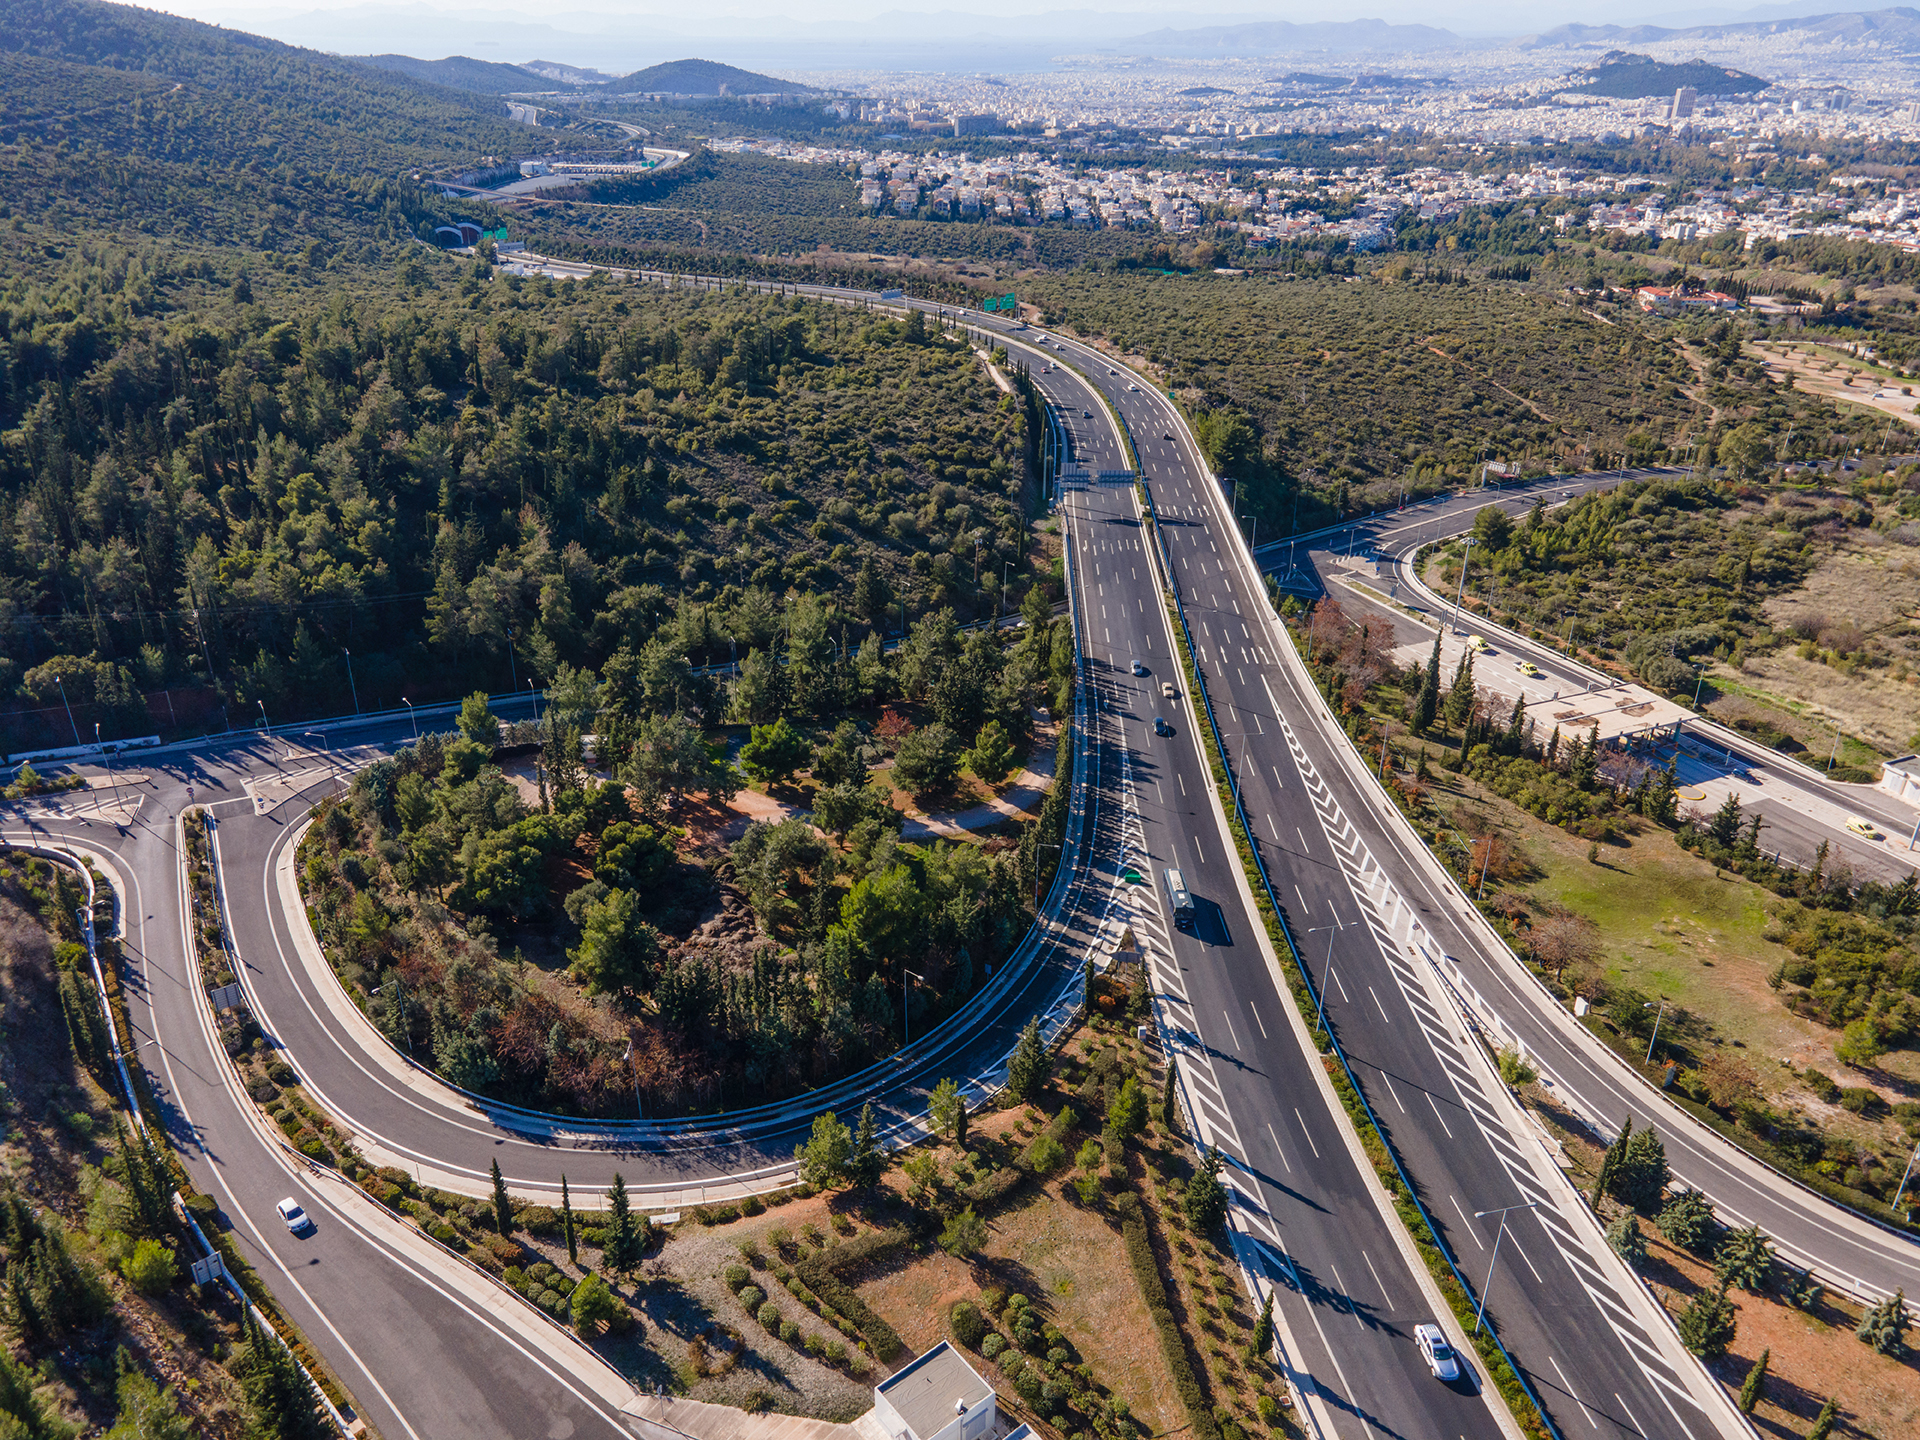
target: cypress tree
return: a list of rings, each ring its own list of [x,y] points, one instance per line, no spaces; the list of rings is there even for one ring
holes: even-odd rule
[[[562,1180],[562,1210],[563,1232],[570,1264],[578,1265],[577,1248],[577,1239],[574,1216],[571,1206],[567,1177],[563,1171]]]
[[[1828,1440],[1838,1418],[1837,1402],[1830,1397],[1819,1413],[1813,1426],[1808,1432],[1807,1440]]]
[[[1157,1118],[1161,1129],[1170,1135],[1174,1132],[1177,1109],[1176,1082],[1176,1066],[1173,1060],[1169,1059],[1166,1069],[1165,1081],[1159,1101]]]
[[[866,1188],[877,1184],[886,1167],[886,1157],[877,1146],[877,1126],[872,1102],[868,1101],[864,1106],[854,1141],[853,1152],[848,1164],[849,1173],[856,1186]]]
[[[492,1200],[497,1231],[504,1237],[511,1235],[513,1228],[513,1213],[510,1200],[498,1162],[496,1157],[491,1164]]]
[[[602,1259],[604,1268],[625,1274],[631,1273],[638,1263],[639,1238],[631,1215],[623,1175],[616,1173],[609,1194],[609,1221]]]
[[[1603,1155],[1599,1173],[1591,1198],[1591,1204],[1597,1209],[1603,1196],[1608,1193],[1613,1176],[1632,1130],[1630,1114],[1624,1120],[1619,1134]]]
[[[1742,1414],[1751,1415],[1761,1397],[1770,1359],[1770,1348],[1764,1350],[1751,1368],[1739,1392],[1738,1407]]]

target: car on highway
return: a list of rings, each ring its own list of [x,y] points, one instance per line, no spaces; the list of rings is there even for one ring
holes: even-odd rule
[[[1170,433],[1163,433],[1163,440],[1170,442],[1174,442],[1174,436]]]
[[[1461,1373],[1458,1359],[1440,1327],[1429,1322],[1414,1326],[1414,1339],[1429,1369],[1436,1378],[1450,1383],[1459,1379]]]
[[[1136,392],[1140,389],[1137,384],[1130,384],[1128,388],[1130,392]]]
[[[289,1232],[297,1235],[312,1227],[312,1220],[297,1201],[290,1196],[277,1202],[276,1210]]]
[[[1160,688],[1163,698],[1171,699],[1176,698],[1176,692],[1172,683],[1167,681],[1163,681]]]
[[[1083,410],[1083,418],[1092,419],[1092,414],[1091,410]]]
[[[1879,832],[1876,826],[1866,818],[1858,816],[1850,816],[1845,821],[1845,828],[1852,832],[1870,838],[1879,839]]]
[[[1149,673],[1148,669],[1141,660],[1136,658],[1131,663],[1131,671],[1134,676],[1144,676]]]
[[[1153,723],[1155,734],[1162,737],[1169,737],[1173,735],[1173,729],[1169,722],[1162,717],[1156,716]]]
[[[1530,678],[1540,678],[1542,673],[1531,661],[1523,659],[1516,663],[1515,669],[1521,674]]]
[[[1117,369],[1111,367],[1110,366],[1107,373],[1110,375],[1117,375]]]
[[[1466,637],[1465,644],[1467,649],[1477,654],[1485,653],[1489,647],[1483,636],[1476,634],[1470,634]]]

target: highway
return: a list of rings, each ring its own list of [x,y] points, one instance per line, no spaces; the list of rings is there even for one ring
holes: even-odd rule
[[[1493,933],[1379,790],[1309,682],[1264,599],[1256,604],[1253,560],[1226,516],[1228,493],[1211,478],[1175,408],[1149,387],[1132,390],[1123,374],[1103,383],[1134,435],[1174,435],[1175,461],[1148,454],[1147,477],[1170,520],[1168,542],[1190,578],[1188,591],[1208,677],[1264,857],[1279,881],[1297,932],[1337,920],[1336,970],[1328,1008],[1374,1093],[1416,1180],[1429,1187],[1431,1211],[1463,1258],[1479,1255],[1484,1236],[1465,1220],[1482,1205],[1470,1202],[1503,1168],[1473,1163],[1479,1145],[1437,1103],[1448,1087],[1429,1081],[1429,1114],[1402,1105],[1400,1061],[1425,1056],[1387,1002],[1399,986],[1381,937],[1419,928],[1421,952],[1435,954],[1449,987],[1520,1044],[1576,1110],[1611,1132],[1626,1115],[1660,1130],[1676,1177],[1703,1190],[1730,1223],[1758,1223],[1791,1262],[1808,1266],[1851,1293],[1877,1297],[1899,1286],[1920,1294],[1920,1245],[1819,1197],[1761,1165],[1669,1104],[1574,1023]],[[1580,1381],[1561,1353],[1571,1332],[1545,1300],[1530,1323],[1495,1284],[1491,1305],[1506,1308],[1507,1332],[1536,1382],[1559,1395],[1560,1408],[1595,1420],[1609,1398],[1597,1380]],[[1081,363],[1099,378],[1109,362],[1089,348]],[[1536,1232],[1529,1255],[1556,1249]],[[1646,1416],[1623,1390],[1621,1412]],[[1676,1400],[1670,1423],[1694,1420]],[[1456,1193],[1438,1193],[1449,1179],[1460,1183]]]
[[[1345,1125],[1299,1038],[1292,997],[1281,995],[1234,875],[1237,864],[1220,824],[1201,743],[1183,704],[1162,698],[1163,682],[1185,691],[1130,486],[1095,485],[1065,494],[1062,510],[1077,546],[1089,672],[1103,704],[1126,736],[1138,826],[1137,864],[1149,883],[1135,888],[1130,918],[1153,966],[1161,1029],[1170,1038],[1201,1144],[1218,1143],[1232,1166],[1235,1223],[1249,1242],[1241,1251],[1260,1286],[1274,1289],[1279,1320],[1291,1338],[1286,1361],[1323,1435],[1491,1436],[1501,1433],[1498,1395],[1481,1384],[1444,1385],[1427,1374],[1411,1337],[1413,1324],[1442,1319],[1392,1222],[1382,1216]],[[1063,419],[1074,455],[1093,472],[1131,469],[1103,404],[1071,370],[1035,376]],[[1190,934],[1168,924],[1159,879],[1168,866],[1182,870],[1201,910]],[[1154,719],[1169,720],[1172,735],[1156,735]]]
[[[1222,518],[1220,492],[1161,396],[1115,384],[1107,392],[1134,435],[1161,448],[1144,450],[1149,485],[1247,811],[1288,919],[1322,982],[1331,963],[1326,1018],[1346,1048],[1367,1099],[1419,1189],[1434,1227],[1477,1288],[1495,1240],[1499,1221],[1474,1214],[1532,1204],[1507,1218],[1507,1267],[1496,1274],[1487,1307],[1536,1394],[1564,1433],[1714,1435],[1718,1416],[1702,1410],[1699,1379],[1621,1275],[1588,1253],[1595,1235],[1567,1188],[1541,1173],[1542,1148],[1448,1015],[1423,963],[1410,955],[1372,880],[1364,831],[1372,807],[1343,766],[1316,693],[1286,657],[1262,584]],[[1251,1066],[1278,1066],[1287,1043],[1260,1040],[1250,1018],[1278,1002],[1265,972],[1215,951],[1204,968],[1202,1014],[1240,1038],[1214,1047]],[[1228,1106],[1251,1168],[1272,1171],[1267,1122],[1290,1111],[1263,1096]],[[1368,1285],[1351,1258],[1357,1242],[1325,1238],[1327,1264],[1351,1266],[1351,1291],[1381,1313],[1402,1296]],[[1233,892],[1225,871],[1201,868],[1195,896],[1224,905]]]
[[[204,1011],[185,941],[177,816],[193,801],[213,805],[222,892],[250,1001],[313,1095],[380,1161],[405,1165],[444,1187],[480,1194],[495,1156],[517,1192],[550,1196],[563,1171],[578,1194],[624,1174],[649,1209],[772,1182],[818,1107],[851,1108],[869,1094],[904,1139],[935,1080],[952,1074],[990,1087],[1017,1030],[1051,1000],[1123,915],[1149,943],[1163,1032],[1179,1055],[1193,1122],[1231,1157],[1239,1251],[1258,1284],[1277,1284],[1290,1368],[1320,1435],[1484,1436],[1509,1429],[1484,1386],[1445,1387],[1425,1374],[1406,1332],[1416,1320],[1441,1319],[1396,1227],[1386,1223],[1304,1034],[1255,925],[1213,794],[1131,489],[1096,485],[1064,497],[1093,721],[1075,833],[1084,849],[1026,963],[1009,966],[972,1010],[886,1066],[800,1104],[696,1122],[599,1126],[476,1104],[410,1067],[351,1014],[282,893],[296,823],[346,768],[408,741],[409,722],[333,730],[330,756],[278,739],[242,740],[119,762],[137,811],[119,825],[65,803],[13,812],[7,839],[89,846],[122,894],[137,1044],[177,1145],[241,1246],[386,1436],[619,1434],[617,1387],[581,1347],[529,1341],[518,1300],[476,1294],[471,1277],[376,1224],[335,1185],[291,1166],[233,1087]],[[1497,1231],[1489,1210],[1541,1201],[1510,1217],[1487,1311],[1562,1434],[1691,1436],[1723,1433],[1723,1419],[1649,1302],[1603,1254],[1546,1153],[1467,1036],[1460,1000],[1513,1037],[1576,1108],[1611,1127],[1626,1113],[1657,1121],[1677,1174],[1706,1191],[1729,1219],[1759,1221],[1784,1252],[1859,1291],[1920,1286],[1915,1246],[1785,1183],[1676,1111],[1586,1037],[1505,950],[1380,795],[1299,666],[1190,432],[1165,399],[1090,349],[968,314],[967,323],[1021,348],[1091,470],[1128,468],[1107,400],[1141,444],[1147,480],[1260,851],[1327,1001],[1327,1016],[1438,1230],[1477,1289]],[[1158,886],[1122,883],[1132,856],[1150,879],[1177,864],[1202,903],[1193,935],[1164,923]],[[311,1240],[287,1237],[271,1206],[292,1192],[321,1220]],[[1471,497],[1403,522],[1454,526],[1481,501]],[[1091,378],[1041,366],[1064,352]]]

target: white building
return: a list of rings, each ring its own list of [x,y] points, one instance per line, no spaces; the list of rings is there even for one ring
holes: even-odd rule
[[[890,1440],[984,1440],[996,1430],[997,1404],[994,1390],[970,1365],[950,1342],[942,1342],[875,1387],[872,1419]]]

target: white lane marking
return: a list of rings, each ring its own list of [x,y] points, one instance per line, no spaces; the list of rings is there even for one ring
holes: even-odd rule
[[[1620,1404],[1621,1408],[1627,1415],[1633,1426],[1635,1434],[1645,1436],[1645,1431],[1619,1394],[1615,1391],[1615,1399]]]
[[[1249,1009],[1253,1016],[1264,1040],[1270,1039],[1265,1029],[1264,1024],[1258,1014],[1256,1007],[1249,1000]]]
[[[1403,1114],[1407,1114],[1406,1108],[1398,1095],[1397,1090],[1393,1087],[1390,1079],[1383,1069],[1380,1073],[1397,1105]]]
[[[1373,987],[1370,983],[1368,987],[1370,993],[1373,997],[1385,1023],[1391,1024],[1391,1020]]]
[[[1396,1308],[1367,1251],[1363,1249],[1362,1253],[1381,1291],[1384,1302],[1390,1312]]]
[[[1199,858],[1199,863],[1203,868],[1206,863],[1204,857],[1204,853],[1197,836],[1192,837],[1196,854]]]
[[[1454,1138],[1451,1131],[1439,1109],[1430,1090],[1426,1095],[1437,1118],[1441,1124],[1449,1139]]]
[[[1317,1148],[1298,1108],[1294,1106],[1297,1121],[1299,1121],[1301,1128],[1316,1159],[1320,1158]]]
[[[1349,1289],[1344,1280],[1340,1275],[1336,1266],[1330,1264],[1330,1268],[1339,1287],[1340,1298],[1345,1302],[1351,1316],[1355,1319],[1357,1327],[1365,1330],[1365,1325],[1361,1318],[1350,1294]]]
[[[1472,1227],[1467,1216],[1456,1197],[1450,1194],[1449,1199],[1460,1216],[1463,1227],[1474,1240],[1478,1248],[1484,1252],[1486,1247]]]
[[[1237,1038],[1237,1032],[1232,1024],[1230,1014],[1223,1009],[1223,1016],[1228,1026],[1235,1050],[1237,1051],[1241,1048],[1240,1043]]]
[[[1269,1120],[1266,1124],[1277,1152],[1282,1160],[1283,1165],[1290,1175],[1292,1172],[1283,1147],[1278,1140],[1277,1134],[1274,1130]]]
[[[1599,1427],[1590,1408],[1575,1392],[1563,1369],[1559,1365],[1556,1358],[1549,1353],[1549,1361],[1559,1375],[1565,1390],[1579,1404],[1591,1427],[1598,1431]]]

